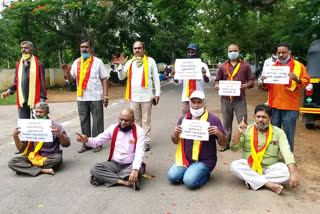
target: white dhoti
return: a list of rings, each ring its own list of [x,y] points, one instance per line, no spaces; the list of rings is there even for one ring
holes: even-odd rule
[[[253,190],[257,190],[263,186],[268,182],[276,183],[279,184],[285,182],[289,180],[289,172],[288,168],[285,163],[279,162],[272,165],[268,168],[263,168],[263,173],[262,175],[251,169],[246,159],[239,159],[241,160],[236,160],[231,163],[230,168],[232,174],[233,174],[240,179],[241,179],[247,182]]]

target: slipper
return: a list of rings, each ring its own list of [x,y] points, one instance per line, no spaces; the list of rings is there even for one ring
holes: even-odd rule
[[[223,152],[231,148],[230,147],[229,145],[227,146],[223,146],[218,149],[219,152]]]
[[[94,149],[93,150],[94,153],[99,152],[102,150],[102,146],[100,146]]]
[[[100,182],[96,177],[92,176],[90,178],[90,183],[95,186],[99,186],[103,184],[103,183]]]
[[[91,147],[87,147],[83,146],[78,152],[78,153],[82,153],[92,149]]]
[[[134,189],[135,191],[140,190],[140,185],[138,181],[134,182],[130,182],[129,180],[128,185],[129,187]]]

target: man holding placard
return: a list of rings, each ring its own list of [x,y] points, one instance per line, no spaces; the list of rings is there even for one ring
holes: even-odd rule
[[[216,142],[222,146],[226,146],[228,143],[225,133],[220,120],[214,115],[208,112],[205,108],[205,96],[203,92],[199,91],[194,91],[190,97],[190,110],[187,115],[180,117],[171,137],[172,142],[177,145],[175,157],[175,163],[170,168],[167,174],[167,177],[170,182],[174,184],[184,183],[189,188],[199,188],[205,184],[209,180],[211,171],[213,170],[217,162],[216,147]]]
[[[199,50],[198,45],[194,44],[190,44],[187,48],[187,59],[177,59],[175,65],[175,70],[171,74],[172,78],[173,76],[175,84],[179,84],[183,83],[182,98],[181,96],[182,104],[182,114],[188,113],[189,109],[189,98],[193,91],[197,91],[196,90],[204,92],[204,83],[209,83],[211,80],[211,76],[207,65],[200,60],[199,55]]]
[[[18,174],[27,174],[32,176],[36,176],[39,174],[49,174],[54,175],[55,171],[54,170],[58,168],[62,162],[62,150],[60,150],[60,145],[64,147],[70,147],[70,140],[63,128],[60,124],[53,120],[49,120],[48,113],[49,115],[49,107],[45,102],[40,102],[35,105],[35,116],[36,120],[25,119],[19,122],[23,127],[16,128],[13,132],[13,136],[16,146],[19,151],[23,152],[21,156],[13,158],[9,161],[8,166]],[[49,128],[48,125],[43,125],[42,120],[51,124]],[[51,135],[42,130],[50,129]],[[29,139],[30,141],[25,141],[19,139]],[[38,139],[38,141],[32,141],[30,139]]]
[[[243,152],[242,159],[233,161],[230,166],[231,172],[240,179],[244,180],[247,188],[251,188],[256,190],[264,186],[268,189],[278,194],[280,194],[283,188],[281,184],[289,180],[290,187],[294,187],[299,185],[299,180],[297,174],[294,156],[290,149],[286,136],[282,129],[279,128],[270,124],[271,121],[272,111],[268,105],[260,104],[255,107],[254,123],[248,127],[246,123],[242,120],[238,127],[238,132],[233,137],[231,144],[231,150],[236,151],[242,148]],[[279,162],[279,152],[281,152],[285,162]]]
[[[304,65],[296,60],[295,61],[291,55],[291,47],[289,43],[285,42],[282,42],[277,45],[277,49],[278,61],[272,66],[268,69],[279,69],[278,75],[273,75],[272,77],[266,76],[266,71],[261,78],[263,88],[268,89],[268,104],[272,109],[272,125],[274,125],[281,128],[282,124],[290,145],[292,153],[294,149],[294,137],[296,125],[296,121],[299,113],[300,88],[305,88],[309,84],[310,80],[309,76]],[[288,79],[286,82],[281,81],[284,76]],[[284,72],[286,68],[286,75],[280,74]],[[272,74],[272,70],[270,70],[270,74]]]
[[[231,44],[228,48],[228,60],[219,66],[214,88],[219,91],[219,95],[221,96],[221,109],[223,120],[223,124],[226,134],[228,138],[228,142],[230,142],[232,133],[232,127],[233,117],[234,113],[239,124],[244,116],[246,122],[247,119],[247,107],[245,95],[245,89],[254,87],[254,76],[252,75],[250,65],[242,60],[239,56],[240,52],[239,48],[237,44]],[[222,152],[229,149],[229,144],[227,147],[223,147],[218,150]]]

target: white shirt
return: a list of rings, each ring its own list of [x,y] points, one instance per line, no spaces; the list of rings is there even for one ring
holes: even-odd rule
[[[136,125],[137,139],[136,145],[136,149],[134,152],[134,138],[132,130],[128,131],[129,132],[124,132],[119,129],[117,136],[112,160],[113,160],[119,163],[128,164],[132,164],[132,169],[139,170],[141,166],[144,154],[145,138],[144,131],[140,126]],[[118,124],[113,124],[108,127],[104,132],[93,138],[89,137],[86,145],[96,148],[104,144],[112,139],[113,132],[115,128]]]
[[[147,102],[151,101],[154,96],[153,93],[153,85],[154,83],[155,91],[155,96],[160,96],[161,92],[160,87],[160,81],[157,68],[156,63],[154,59],[150,57],[148,57],[148,84],[147,88],[141,86],[142,77],[143,73],[143,65],[139,68],[136,67],[136,63],[135,60],[132,64],[132,68],[131,91],[131,101],[136,102]],[[117,67],[118,75],[119,79],[122,80],[127,76],[128,69],[132,61],[132,59],[131,58],[124,66],[120,64],[118,68]]]
[[[178,83],[174,83],[176,84],[180,84],[183,83],[183,87],[181,99],[182,102],[189,101],[189,99],[186,95],[187,84],[188,80],[179,80]],[[196,80],[196,90],[198,90],[204,92],[204,83],[205,83],[203,79],[199,80]],[[209,71],[207,64],[206,64],[202,62],[202,64],[201,68],[203,67],[206,71],[206,76],[207,76],[209,80],[209,84],[212,78]]]
[[[98,101],[103,99],[103,88],[102,81],[100,80],[107,78],[107,80],[110,76],[110,74],[105,67],[101,59],[94,57],[93,62],[91,68],[90,75],[86,90],[83,90],[83,94],[82,97],[77,96],[77,100],[80,101]],[[78,60],[80,60],[80,58],[76,59],[73,64],[70,72],[73,78],[77,80],[77,68]],[[78,87],[78,83],[77,81],[77,85]]]

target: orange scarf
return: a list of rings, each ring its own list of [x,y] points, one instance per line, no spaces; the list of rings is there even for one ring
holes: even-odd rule
[[[177,166],[182,166],[187,167],[189,166],[189,162],[186,157],[185,153],[184,144],[184,140],[183,138],[179,138],[178,145],[176,151],[175,157]],[[198,140],[194,140],[193,142],[192,153],[192,159],[197,162],[199,159],[200,152],[202,145],[203,142]],[[206,109],[204,113],[201,117],[200,120],[207,121],[208,119],[208,115],[209,115],[207,110]],[[190,112],[189,111],[185,118],[186,119],[190,116]]]
[[[255,171],[256,171],[260,174],[263,174],[261,163],[266,150],[272,139],[272,127],[270,123],[269,122],[269,127],[266,134],[266,141],[264,145],[260,148],[258,150],[258,134],[257,127],[254,125],[252,128],[252,132],[250,137],[251,153],[251,154],[248,159],[248,163],[251,168]]]
[[[237,65],[232,74],[230,73],[229,64],[227,61],[226,66],[227,73],[229,77],[228,79],[229,81],[233,81],[234,76],[236,75],[239,70],[239,69],[241,65],[242,61],[240,58],[240,60],[237,64]],[[234,98],[233,96],[230,96],[230,102],[232,102]]]
[[[83,56],[78,59],[77,68],[77,83],[78,85],[77,90],[77,96],[82,97],[84,91],[86,90],[87,86],[90,76],[91,68],[94,60],[94,56],[91,54],[90,58],[89,58],[84,62]]]
[[[131,100],[132,92],[132,65],[135,58],[135,56],[134,56],[128,68],[127,75],[127,81],[126,92],[125,99],[127,99]],[[148,59],[147,55],[144,55],[143,58],[143,71],[142,76],[141,87],[147,88],[148,86]]]

